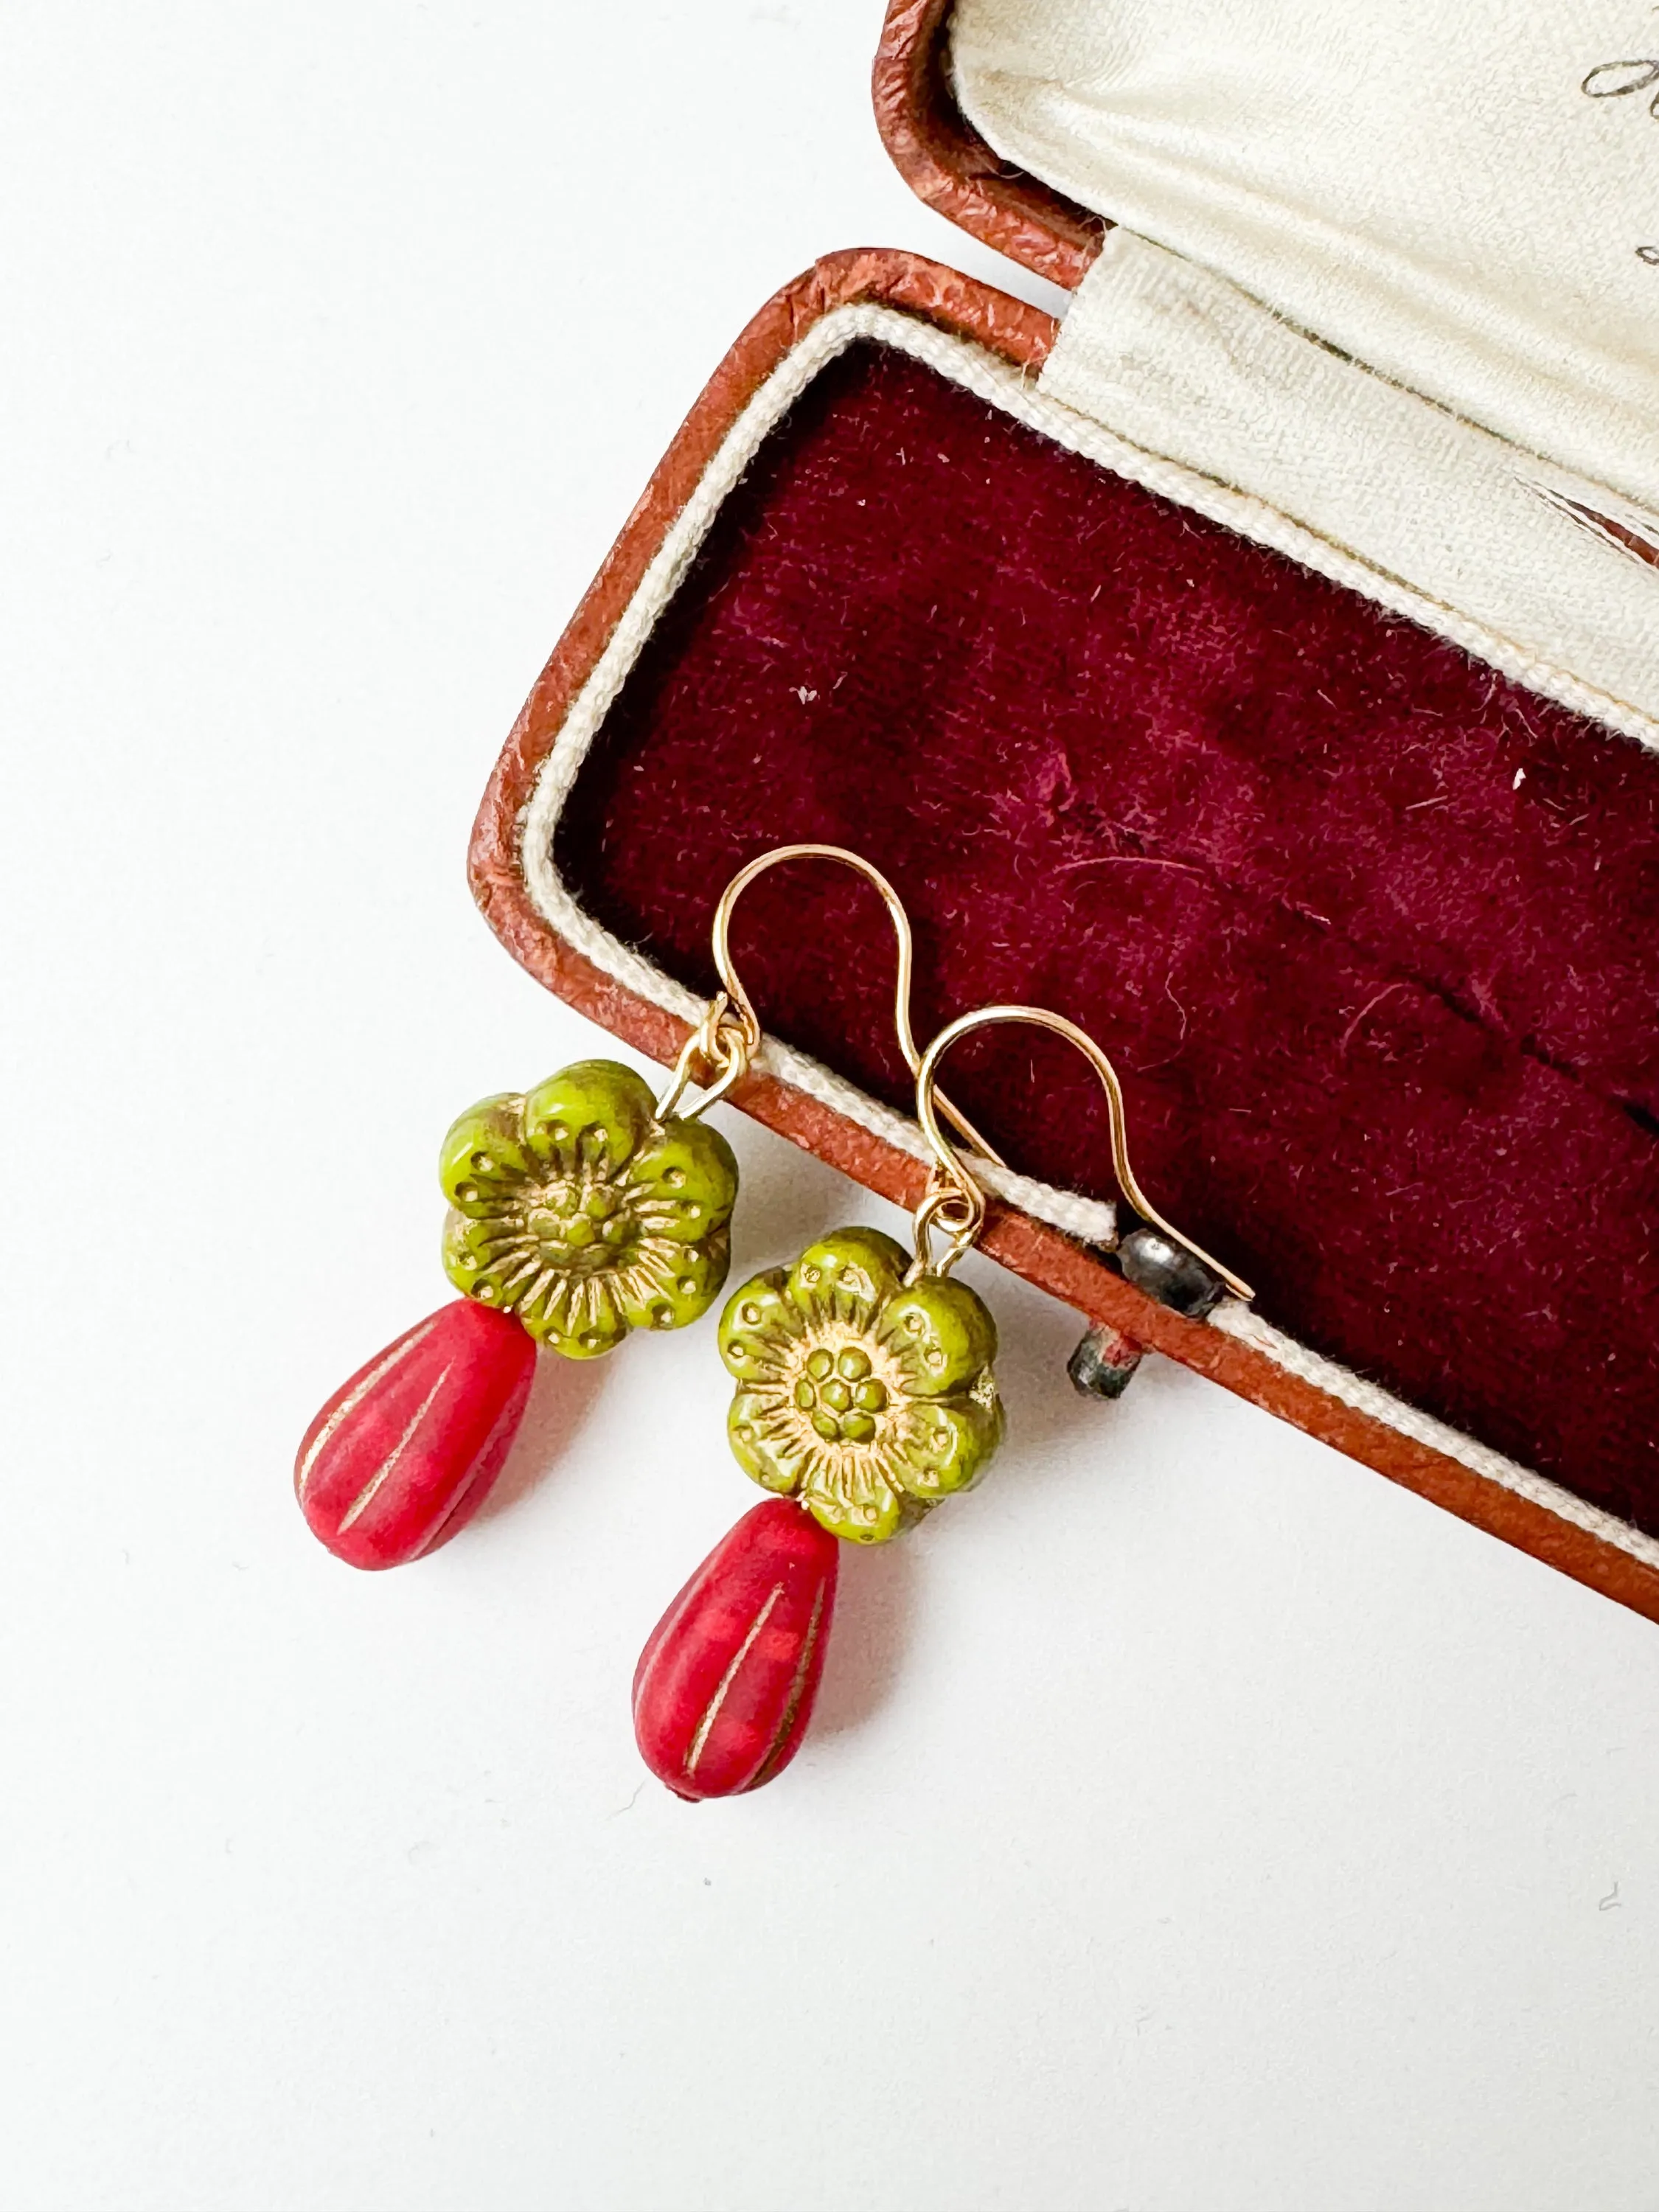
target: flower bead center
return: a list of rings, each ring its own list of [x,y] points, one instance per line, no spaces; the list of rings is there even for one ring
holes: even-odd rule
[[[559,1176],[530,1193],[526,1205],[525,1225],[544,1265],[582,1273],[614,1263],[618,1248],[629,1239],[630,1224],[623,1195],[612,1186],[586,1178]]]
[[[890,1407],[891,1395],[888,1383],[873,1372],[872,1358],[861,1345],[848,1343],[837,1351],[820,1341],[808,1351],[793,1385],[792,1400],[818,1439],[824,1443],[865,1447],[875,1437],[881,1416]]]

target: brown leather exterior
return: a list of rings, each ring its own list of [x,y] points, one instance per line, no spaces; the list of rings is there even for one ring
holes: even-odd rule
[[[668,528],[746,401],[817,318],[854,299],[878,300],[971,338],[1024,368],[1039,368],[1059,328],[1054,319],[979,283],[909,253],[872,250],[830,255],[769,301],[741,336],[698,399],[539,678],[493,773],[474,830],[469,868],[475,896],[492,927],[520,963],[551,990],[653,1060],[672,1064],[685,1039],[686,1025],[599,971],[548,927],[529,901],[520,866],[520,822],[538,770]],[[1659,1571],[1460,1464],[1325,1395],[1249,1347],[1204,1324],[1185,1321],[1139,1293],[1109,1267],[1060,1232],[1004,1206],[991,1206],[981,1248],[1000,1263],[1098,1321],[1196,1370],[1460,1516],[1651,1619],[1659,1620]],[[749,1115],[896,1204],[914,1206],[926,1181],[923,1165],[814,1099],[770,1077],[756,1073],[731,1094]]]
[[[972,235],[1044,277],[1073,289],[1098,252],[1106,224],[1103,219],[1002,161],[963,118],[951,92],[945,72],[944,27],[952,0],[890,0],[872,70],[872,94],[878,129],[891,159],[917,196]]]

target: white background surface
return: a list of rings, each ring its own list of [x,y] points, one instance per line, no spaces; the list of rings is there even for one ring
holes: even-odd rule
[[[823,249],[906,243],[1031,290],[910,198],[878,149],[865,88],[878,8],[854,4],[114,6],[10,0],[0,165],[4,229],[0,673],[3,693],[5,1547],[0,1553],[0,2203],[23,2212],[1634,2212],[1659,2206],[1659,1632],[1188,1376],[1153,1364],[1115,1411],[1074,1400],[1060,1373],[1075,1322],[983,1270],[1004,1328],[1012,1441],[988,1486],[889,1553],[848,1558],[819,1723],[790,1774],[754,1799],[688,1809],[641,1778],[627,1719],[631,1663],[660,1606],[752,1495],[728,1461],[709,1324],[580,1372],[550,1363],[497,1503],[461,1541],[412,1571],[356,1577],[310,1541],[289,1495],[291,1452],[314,1407],[357,1362],[441,1299],[433,1151],[452,1113],[599,1042],[520,973],[472,913],[461,867],[471,811],[520,698],[695,391],[760,299]],[[892,1218],[793,1151],[727,1117],[745,1170],[736,1265],[770,1262],[838,1218]]]

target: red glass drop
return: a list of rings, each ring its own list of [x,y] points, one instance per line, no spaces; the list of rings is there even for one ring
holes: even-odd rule
[[[295,1492],[312,1532],[337,1557],[360,1569],[383,1569],[419,1559],[453,1536],[479,1507],[503,1464],[522,1417],[535,1370],[536,1346],[514,1317],[461,1298],[412,1328],[351,1377],[319,1412],[301,1443],[295,1468]]]
[[[778,1774],[797,1752],[810,1720],[831,1622],[838,1568],[839,1542],[794,1502],[777,1498],[757,1505],[742,1518],[697,1570],[655,1628],[641,1656],[633,1684],[635,1737],[648,1768],[676,1794],[688,1801],[725,1796],[758,1788]]]

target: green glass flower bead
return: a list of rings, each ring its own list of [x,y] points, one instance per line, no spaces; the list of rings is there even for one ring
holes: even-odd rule
[[[440,1176],[451,1206],[443,1243],[445,1268],[455,1286],[480,1303],[514,1313],[533,1338],[569,1358],[588,1358],[607,1352],[633,1328],[676,1328],[698,1318],[720,1292],[729,1267],[729,1221],[738,1190],[738,1165],[725,1139],[702,1122],[672,1115],[659,1121],[650,1087],[629,1067],[596,1060],[567,1067],[529,1093],[487,1098],[456,1120],[442,1144]]]
[[[728,1299],[719,1328],[720,1354],[738,1383],[727,1435],[740,1466],[764,1488],[797,1498],[828,1531],[851,1542],[878,1543],[896,1535],[942,1499],[974,1484],[1000,1442],[1004,1419],[993,1375],[997,1330],[987,1307],[969,1288],[931,1275],[906,1287],[907,1254],[881,1231],[851,1227],[813,1244],[792,1267],[757,1275]]]

